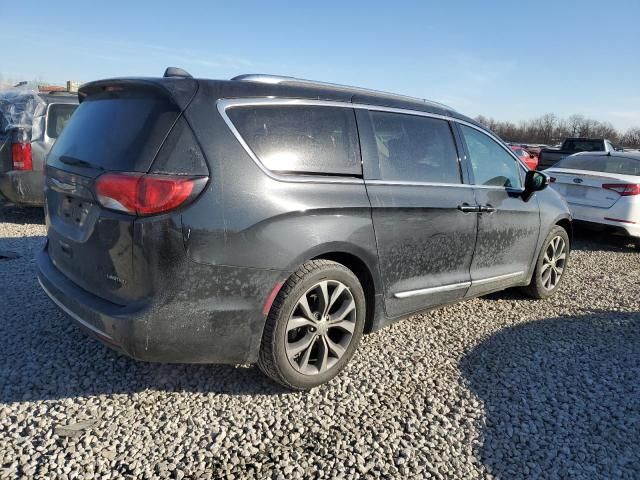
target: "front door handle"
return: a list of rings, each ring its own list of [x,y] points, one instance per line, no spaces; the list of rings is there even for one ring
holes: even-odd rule
[[[479,211],[483,213],[492,213],[496,211],[496,208],[489,204],[487,204],[479,207]]]
[[[480,207],[476,205],[476,206],[471,205],[467,203],[463,203],[457,207],[461,212],[465,213],[469,213],[480,212]]]

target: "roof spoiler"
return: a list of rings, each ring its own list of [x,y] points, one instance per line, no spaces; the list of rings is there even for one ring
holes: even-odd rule
[[[79,90],[78,95],[81,103],[88,97],[105,93],[112,92],[115,96],[124,91],[141,91],[145,90],[162,96],[166,96],[174,102],[183,110],[187,107],[197,90],[198,84],[196,80],[190,77],[170,77],[168,78],[117,78],[94,81],[84,84]]]

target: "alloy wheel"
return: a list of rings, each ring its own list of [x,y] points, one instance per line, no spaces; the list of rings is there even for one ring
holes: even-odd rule
[[[553,290],[557,285],[565,269],[567,254],[567,246],[565,240],[560,236],[554,236],[547,246],[543,259],[543,264],[541,270],[541,276],[542,284],[546,290]]]
[[[288,320],[286,329],[285,350],[290,363],[295,370],[306,375],[314,375],[323,373],[332,368],[345,353],[351,342],[356,325],[357,312],[355,300],[349,288],[341,282],[336,280],[323,280],[310,288],[299,298]]]

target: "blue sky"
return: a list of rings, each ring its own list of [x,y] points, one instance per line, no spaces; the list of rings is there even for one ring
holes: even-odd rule
[[[243,73],[275,73],[361,86],[422,97],[443,102],[471,116],[482,114],[504,120],[518,121],[549,112],[565,115],[577,113],[612,122],[619,129],[640,125],[640,2],[617,0],[607,2],[544,0],[534,2],[478,1],[353,2],[328,0],[309,2],[122,1],[96,2],[90,0],[53,2],[30,0],[28,8],[23,2],[4,2],[0,10],[3,21],[0,31],[0,73],[7,79],[39,77],[59,84],[70,78],[85,81],[113,76],[161,75],[167,65],[180,66],[199,77],[226,78]]]

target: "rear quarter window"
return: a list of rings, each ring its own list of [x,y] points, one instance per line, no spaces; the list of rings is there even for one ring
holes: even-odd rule
[[[77,105],[71,104],[51,104],[49,108],[47,122],[47,136],[51,138],[58,138],[69,121],[73,113],[77,107]]]
[[[296,106],[237,106],[227,110],[227,115],[239,133],[261,163],[269,170],[282,173],[346,175],[359,176],[362,172],[358,146],[355,113],[349,108],[318,106]]]

